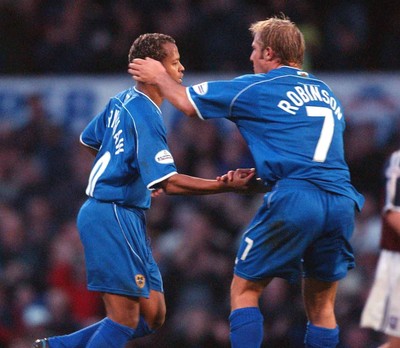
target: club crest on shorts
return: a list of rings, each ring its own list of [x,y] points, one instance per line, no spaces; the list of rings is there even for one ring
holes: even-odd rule
[[[138,274],[135,276],[135,280],[136,284],[139,288],[143,288],[145,285],[145,278],[142,274]]]

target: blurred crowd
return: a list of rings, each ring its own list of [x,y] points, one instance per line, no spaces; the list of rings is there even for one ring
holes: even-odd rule
[[[127,53],[132,42],[138,35],[147,32],[161,32],[172,35],[176,40],[181,51],[183,64],[191,71],[247,71],[252,69],[249,60],[251,38],[248,28],[252,22],[283,12],[296,22],[305,34],[307,45],[307,67],[320,71],[347,70],[392,70],[400,68],[400,46],[392,44],[400,40],[400,30],[397,24],[400,20],[400,8],[395,1],[385,0],[376,1],[350,0],[321,1],[315,0],[72,0],[1,0],[0,5],[0,74],[31,74],[112,73],[119,72],[127,63]]]
[[[87,292],[82,248],[76,227],[76,215],[82,203],[86,198],[84,192],[93,159],[86,149],[79,145],[78,135],[67,131],[51,121],[40,95],[31,95],[25,101],[28,110],[27,121],[17,128],[0,127],[0,348],[27,348],[36,337],[68,333],[104,317],[100,294]],[[229,348],[229,288],[235,255],[240,236],[260,202],[262,195],[243,195],[227,193],[213,196],[183,197],[162,195],[153,199],[152,206],[147,213],[148,230],[155,257],[163,274],[168,313],[166,323],[155,335],[132,342],[129,347],[188,348]],[[383,190],[382,171],[384,160],[391,150],[400,145],[399,139],[388,139],[383,147],[375,147],[373,127],[349,124],[346,142],[349,162],[357,188],[367,197],[364,211],[357,215],[357,223],[353,241],[358,265],[341,285],[337,303],[338,320],[341,324],[342,348],[376,348],[381,339],[379,334],[359,328],[359,317],[372,281],[379,249],[381,199]],[[236,129],[227,122],[204,121],[187,119],[178,112],[173,115],[168,135],[169,143],[179,172],[207,178],[214,178],[230,169],[252,166],[252,160],[245,144]],[[265,348],[300,348],[302,344],[306,319],[303,314],[299,284],[291,285],[276,278],[262,297],[261,309],[265,314]]]
[[[392,44],[400,39],[400,7],[388,0],[374,1],[340,0],[331,1],[305,0],[57,0],[0,0],[0,74],[89,74],[122,73],[127,63],[127,53],[134,38],[145,32],[162,32],[172,35],[177,41],[187,71],[251,71],[249,59],[251,38],[247,29],[250,23],[284,11],[299,25],[307,38],[307,66],[322,71],[392,70],[400,68],[400,46]],[[103,308],[99,294],[87,292],[82,248],[76,228],[76,215],[85,198],[84,194],[93,159],[79,144],[78,135],[53,122],[39,95],[31,95],[25,99],[28,120],[14,129],[0,123],[0,348],[27,348],[38,337],[71,332],[103,317]],[[167,323],[155,335],[132,342],[129,347],[188,348],[229,348],[229,288],[238,241],[263,196],[227,194],[193,197],[155,197],[146,217],[154,254],[163,275],[167,308]],[[365,208],[358,215],[353,241],[357,265],[341,285],[337,302],[338,319],[341,325],[342,348],[376,348],[383,339],[379,334],[359,328],[359,320],[374,274],[379,251],[380,221],[384,184],[382,173],[384,162],[391,151],[400,147],[400,139],[392,137],[380,138],[375,123],[348,124],[345,144],[354,184],[366,197]],[[186,120],[177,112],[168,131],[169,143],[179,172],[212,179],[230,169],[253,166],[248,150],[237,130],[224,122]],[[302,346],[305,324],[299,286],[275,279],[262,298],[261,308],[265,315],[265,348],[297,348]],[[392,136],[400,133],[399,123],[390,125]]]

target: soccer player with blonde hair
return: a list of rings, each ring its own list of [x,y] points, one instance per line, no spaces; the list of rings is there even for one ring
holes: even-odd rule
[[[172,80],[160,63],[148,58],[135,60],[129,66],[128,72],[137,80],[153,84],[160,88],[162,95],[188,116],[204,119],[224,118],[235,123],[248,145],[255,161],[257,174],[265,184],[271,187],[272,191],[265,194],[263,203],[243,234],[237,255],[231,289],[230,337],[233,348],[259,348],[263,341],[263,317],[259,307],[259,297],[274,277],[279,277],[294,283],[302,277],[305,310],[308,320],[305,342],[306,347],[335,348],[339,341],[339,331],[334,309],[336,294],[339,282],[354,265],[354,256],[350,241],[353,232],[356,209],[361,209],[364,199],[351,184],[349,169],[345,159],[343,140],[345,125],[344,112],[338,99],[326,83],[302,69],[305,46],[303,35],[295,24],[286,16],[269,18],[252,24],[250,28],[253,38],[250,60],[253,64],[254,74],[244,75],[231,80],[206,82],[186,88]],[[229,174],[221,179],[229,180]]]

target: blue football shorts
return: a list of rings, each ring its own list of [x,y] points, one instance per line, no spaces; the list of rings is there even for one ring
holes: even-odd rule
[[[151,290],[163,292],[163,284],[159,269],[152,255],[150,243],[147,237],[144,212],[140,209],[122,207],[113,203],[103,202],[90,198],[82,205],[77,218],[77,224],[81,240],[84,247],[87,277],[87,286],[89,290],[109,293],[148,298]]]
[[[237,255],[234,272],[237,276],[253,281],[276,277],[284,278],[290,282],[296,282],[302,276],[330,282],[344,278],[349,270],[355,267],[353,251],[349,241],[353,233],[355,213],[355,202],[346,196],[330,193],[322,190],[307,181],[295,180],[283,180],[270,192],[265,195],[263,203],[242,237]]]

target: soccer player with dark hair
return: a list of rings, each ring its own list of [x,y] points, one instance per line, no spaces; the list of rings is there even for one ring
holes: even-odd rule
[[[295,24],[283,15],[252,24],[250,28],[253,38],[250,60],[253,64],[254,74],[243,75],[232,80],[206,82],[186,88],[172,80],[160,63],[149,58],[134,60],[129,66],[128,71],[136,80],[153,84],[160,88],[162,95],[187,115],[204,119],[225,118],[235,123],[247,143],[255,161],[257,174],[265,184],[272,187],[272,191],[265,195],[264,202],[243,235],[237,256],[231,288],[230,338],[233,348],[253,348],[261,346],[263,339],[263,317],[259,308],[259,299],[264,289],[275,276],[294,282],[302,275],[305,310],[308,320],[305,342],[306,347],[336,347],[339,341],[339,331],[334,310],[335,301],[339,280],[345,277],[349,269],[354,268],[354,258],[350,240],[353,232],[356,209],[361,209],[364,199],[351,184],[349,169],[344,156],[343,135],[345,124],[344,112],[339,101],[327,84],[302,69],[305,47],[303,35]],[[229,174],[220,179],[230,180]]]
[[[145,210],[150,207],[151,191],[161,190],[168,194],[183,195],[200,195],[235,191],[242,192],[260,184],[255,179],[254,169],[238,169],[227,174],[235,180],[227,181],[202,179],[178,173],[166,141],[166,132],[160,108],[163,98],[158,87],[138,81],[136,86],[123,91],[113,97],[105,107],[87,126],[81,134],[80,141],[96,156],[86,191],[88,198],[79,211],[77,224],[84,250],[89,290],[101,292],[106,311],[106,318],[90,326],[70,334],[39,339],[34,343],[34,347],[69,348],[81,347],[96,348],[122,348],[130,340],[150,334],[162,325],[165,319],[166,308],[160,271],[153,257],[146,233]],[[129,61],[138,58],[151,57],[160,63],[174,82],[181,84],[184,70],[174,39],[167,35],[157,33],[143,34],[135,40],[129,52]]]

